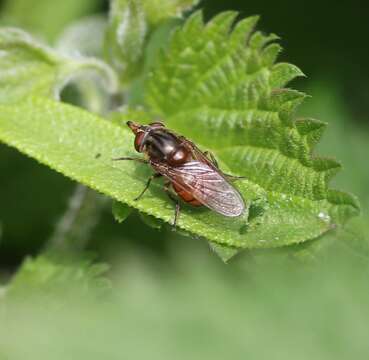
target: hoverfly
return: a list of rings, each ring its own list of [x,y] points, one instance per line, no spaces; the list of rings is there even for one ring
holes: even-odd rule
[[[147,125],[142,125],[128,120],[127,124],[135,135],[134,146],[137,152],[145,154],[145,159],[128,157],[122,157],[113,160],[132,160],[150,165],[156,171],[148,180],[143,190],[135,200],[139,200],[149,187],[152,180],[163,176],[166,180],[164,190],[175,203],[174,227],[176,225],[180,210],[180,204],[177,197],[173,197],[173,191],[185,202],[193,206],[205,206],[222,215],[229,217],[236,217],[242,215],[245,210],[245,204],[241,195],[232,184],[232,181],[243,178],[224,174],[219,168],[217,162],[211,153],[201,151],[194,143],[170,130],[162,122],[154,122]]]

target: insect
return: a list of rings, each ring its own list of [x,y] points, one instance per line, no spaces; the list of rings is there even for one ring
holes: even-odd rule
[[[143,190],[135,200],[139,200],[149,187],[153,179],[162,177],[166,179],[164,189],[168,195],[176,203],[174,221],[174,226],[176,226],[180,211],[180,202],[173,194],[173,190],[183,201],[193,206],[205,206],[218,213],[228,217],[236,217],[242,215],[245,209],[245,203],[239,192],[231,183],[235,180],[244,178],[229,175],[222,172],[219,168],[217,162],[211,153],[201,151],[194,143],[170,130],[162,122],[154,122],[147,125],[142,125],[128,120],[127,124],[135,135],[134,146],[137,152],[145,154],[145,158],[122,157],[113,160],[131,160],[150,165],[155,172],[148,180]]]

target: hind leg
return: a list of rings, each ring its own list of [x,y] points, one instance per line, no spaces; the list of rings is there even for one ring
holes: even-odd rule
[[[173,224],[174,228],[174,230],[176,229],[176,225],[180,214],[180,205],[179,200],[171,193],[170,186],[171,188],[171,184],[170,182],[166,182],[164,185],[164,190],[168,196],[175,204],[175,211]]]
[[[207,158],[214,164],[216,168],[220,168],[219,167],[218,163],[215,157],[211,152],[207,151],[204,152],[204,153]]]
[[[204,153],[209,160],[219,169],[219,167],[218,163],[216,159],[212,153],[208,151],[205,151]],[[223,173],[228,180],[233,181],[239,180],[246,179],[246,177],[240,176],[234,176],[229,174]]]

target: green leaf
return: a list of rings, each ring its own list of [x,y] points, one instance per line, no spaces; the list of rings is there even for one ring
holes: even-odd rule
[[[174,207],[162,190],[162,186],[158,180],[139,202],[133,199],[141,192],[151,172],[147,166],[130,162],[118,162],[111,159],[124,155],[134,155],[132,133],[127,129],[113,124],[77,108],[42,98],[30,98],[14,106],[8,105],[0,106],[0,140],[15,147],[60,172],[76,180],[150,215],[172,223],[174,214]],[[235,219],[230,219],[206,210],[184,206],[178,224],[180,228],[218,243],[231,245],[235,247],[267,247],[302,241],[308,236],[313,238],[328,230],[331,226],[329,219],[321,214],[328,215],[329,205],[326,201],[311,201],[301,198],[267,191],[246,180],[238,185],[246,200],[253,201],[250,210],[250,223],[246,216]]]
[[[78,108],[42,98],[29,98],[15,106],[7,105],[0,106],[0,140],[14,147],[65,175],[145,213],[161,219],[172,224],[174,215],[174,208],[173,204],[162,190],[160,180],[152,185],[150,189],[140,201],[134,201],[145,185],[148,177],[153,173],[147,166],[130,162],[118,162],[111,159],[124,155],[134,156],[133,143],[133,136],[130,130],[116,125]],[[178,226],[194,234],[221,243],[231,243],[240,246],[248,246],[239,232],[240,227],[244,226],[247,216],[234,221],[206,210],[184,206],[179,220]]]
[[[117,222],[121,223],[125,221],[128,217],[131,214],[132,210],[130,207],[123,203],[117,201],[113,201],[112,208],[112,212],[114,217]]]
[[[101,61],[92,58],[74,57],[60,54],[40,43],[24,32],[20,30],[11,28],[2,28],[0,31],[0,49],[1,53],[0,64],[0,103],[15,102],[31,94],[59,98],[60,92],[69,81],[74,77],[83,73],[92,71],[102,77],[106,83],[106,88],[111,91],[116,91],[117,85],[117,81],[114,73],[109,66]]]
[[[230,246],[222,245],[215,243],[211,243],[210,241],[210,246],[213,251],[226,263],[232,258],[240,251],[239,248],[232,247]]]
[[[58,39],[56,47],[59,53],[71,57],[92,57],[100,59],[103,57],[103,52],[104,36],[107,26],[107,20],[105,16],[101,15],[95,15],[84,18],[72,23],[66,27]],[[64,94],[63,99],[75,104],[95,113],[107,113],[110,109],[112,105],[111,95],[106,90],[106,86],[100,77],[97,77],[95,72],[84,73],[72,82],[72,86],[67,88],[67,90]],[[114,84],[114,89],[117,90],[117,84]],[[116,79],[113,83],[117,83]]]
[[[101,58],[103,53],[104,34],[107,28],[107,20],[105,16],[101,15],[95,15],[80,19],[70,24],[65,28],[58,38],[56,46],[58,50],[70,55],[76,55],[91,56]]]
[[[140,217],[143,222],[148,226],[154,229],[158,230],[162,228],[163,222],[156,218],[150,215],[144,214],[145,213],[140,213]]]
[[[124,83],[140,74],[145,60],[144,53],[149,35],[162,23],[172,18],[181,16],[182,12],[193,7],[199,1],[195,0],[166,0],[162,1],[152,0],[148,1],[134,0],[111,0],[108,29],[106,34],[105,51],[107,57],[109,61],[119,73]]]
[[[102,212],[108,199],[100,194],[79,184],[75,188],[74,192],[70,197],[65,211],[56,224],[53,232],[44,246],[44,250],[56,252],[79,252],[86,247],[89,240],[94,229],[99,222]]]
[[[149,24],[155,25],[165,20],[170,18],[181,17],[184,12],[189,10],[198,4],[200,0],[152,0],[148,1],[144,1],[143,5]]]
[[[156,66],[149,75],[146,82],[146,100],[151,112],[165,121],[167,125],[201,145],[203,149],[212,151],[221,162],[224,169],[248,178],[249,182],[239,185],[246,199],[251,200],[251,206],[261,207],[259,214],[250,218],[243,235],[246,243],[252,246],[262,243],[269,247],[299,242],[314,238],[358,213],[359,207],[357,200],[352,196],[329,188],[329,181],[341,167],[334,159],[319,158],[312,153],[322,134],[326,124],[310,119],[294,120],[294,111],[306,96],[294,90],[283,88],[288,82],[303,74],[295,65],[274,62],[281,48],[272,42],[276,36],[265,36],[258,32],[252,33],[258,17],[244,19],[233,26],[237,12],[223,12],[205,25],[200,12],[196,12],[174,33],[167,53],[163,53]]]
[[[106,39],[106,44],[105,48],[107,57],[110,62],[117,70],[121,76],[122,80],[126,80],[137,75],[141,69],[143,57],[144,46],[148,29],[142,2],[135,0],[113,0],[111,4],[110,16]]]
[[[251,34],[257,18],[244,19],[231,29],[237,13],[227,12],[219,15],[205,26],[200,13],[196,13],[174,33],[168,52],[160,57],[146,82],[146,99],[152,115],[146,114],[145,119],[161,117],[172,128],[194,140],[202,149],[214,152],[223,170],[232,174],[246,176],[247,180],[238,182],[237,186],[245,198],[249,211],[239,218],[227,218],[203,208],[198,209],[183,204],[178,227],[216,243],[233,248],[275,247],[297,243],[316,238],[360,211],[357,202],[352,196],[329,188],[329,181],[339,168],[337,161],[312,156],[313,147],[320,137],[325,124],[312,120],[295,120],[292,113],[305,96],[297,91],[281,88],[295,77],[302,74],[296,67],[288,64],[271,63],[279,49],[267,44],[276,37],[265,37],[259,33]],[[31,98],[14,106],[0,106],[0,139],[66,175],[147,214],[171,223],[174,215],[174,208],[161,189],[160,179],[155,183],[139,202],[133,200],[142,190],[151,171],[143,165],[130,162],[113,162],[112,158],[134,154],[133,135],[127,128],[110,123],[76,108],[40,98]],[[128,108],[121,119],[128,118],[132,112]],[[143,110],[133,111],[136,117]]]
[[[141,211],[170,223],[173,223],[174,211],[173,204],[162,190],[162,185],[158,182],[153,184],[150,189],[140,201],[133,200],[141,192],[152,172],[147,166],[130,162],[118,162],[111,159],[124,155],[134,155],[132,132],[127,128],[123,128],[78,108],[43,98],[31,97],[15,106],[7,105],[0,106],[0,140],[16,148],[43,163],[60,172],[113,198]],[[190,232],[221,243],[237,242],[240,246],[244,246],[242,238],[238,233],[239,227],[245,220],[233,221],[203,209],[196,209],[185,205],[179,220],[178,226]]]

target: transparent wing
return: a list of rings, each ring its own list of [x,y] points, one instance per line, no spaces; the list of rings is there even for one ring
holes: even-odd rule
[[[198,161],[191,161],[179,167],[167,167],[158,171],[170,179],[177,186],[189,192],[201,203],[211,209],[225,216],[234,217],[240,216],[245,211],[245,204],[239,192],[214,168],[205,163]]]

